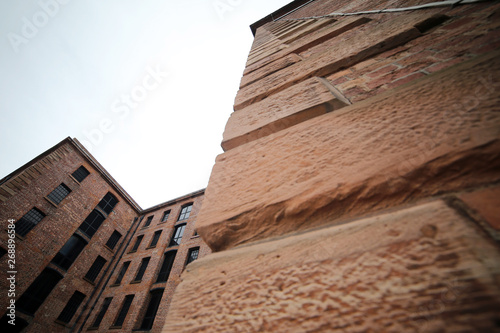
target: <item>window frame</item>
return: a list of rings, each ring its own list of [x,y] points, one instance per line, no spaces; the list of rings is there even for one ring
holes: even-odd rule
[[[177,224],[174,228],[169,244],[169,247],[178,246],[179,246],[182,240],[187,224],[185,223],[180,223],[182,224]],[[177,234],[180,229],[180,236],[178,235]]]
[[[72,191],[66,184],[62,183],[60,185],[56,187],[53,191],[49,193],[46,197],[49,201],[57,206],[69,195]]]
[[[89,175],[90,175],[90,173],[82,164],[79,168],[74,171],[71,175],[73,179],[80,183]],[[85,175],[80,175],[83,174]],[[81,178],[82,177],[84,178]],[[82,179],[79,179],[80,178]]]
[[[90,239],[93,237],[100,227],[106,218],[106,216],[104,216],[100,210],[96,209],[93,209],[89,214],[85,220],[83,221],[79,227],[79,230]]]
[[[84,277],[86,280],[92,283],[95,283],[95,281],[100,274],[105,265],[106,265],[107,261],[103,256],[98,255],[89,269]]]
[[[149,299],[147,307],[145,311],[143,319],[141,323],[140,330],[151,330],[154,324],[155,319],[164,293],[164,288],[156,288],[158,289],[151,290],[149,294]]]
[[[175,262],[176,256],[177,254],[177,250],[170,250],[172,251],[167,251],[164,255],[162,263],[158,272],[156,282],[154,283],[158,283],[167,282]]]
[[[83,301],[86,297],[86,295],[76,290],[75,291],[68,301],[66,305],[63,309],[59,315],[56,320],[59,322],[66,324],[69,324],[73,318]]]
[[[66,271],[67,271],[77,259],[88,243],[84,238],[77,234],[73,234],[53,258],[50,262]],[[72,239],[76,240],[72,244],[71,243]],[[63,250],[68,253],[66,254],[62,253]]]
[[[148,247],[148,248],[152,248],[156,247],[161,236],[162,232],[162,230],[156,230],[151,239],[151,241]]]
[[[29,315],[33,316],[51,293],[58,283],[63,279],[63,275],[54,269],[46,267],[30,285],[16,302],[16,310]]]
[[[15,233],[22,237],[24,237],[34,228],[46,217],[45,213],[36,207],[33,207],[20,218],[16,221],[15,226]],[[30,219],[32,214],[38,221],[35,222],[35,219]],[[23,228],[22,231],[17,229],[19,227]],[[42,218],[38,218],[39,215]]]
[[[150,226],[153,219],[154,215],[150,215],[152,216],[148,216],[143,227],[144,228],[146,228]]]
[[[115,229],[108,239],[105,245],[108,249],[113,250],[115,248],[122,236],[122,234],[116,230]],[[115,236],[118,235],[120,236]],[[119,238],[116,238],[117,237]]]
[[[181,210],[178,217],[177,222],[182,221],[189,219],[193,207],[193,203],[191,202],[192,203],[185,204],[181,206]],[[186,210],[188,211],[185,211]]]
[[[160,222],[161,223],[166,222],[170,216],[171,212],[171,209],[169,209],[165,211],[164,212],[162,216],[162,218]]]
[[[127,261],[123,263],[121,268],[115,280],[114,285],[120,285],[129,267],[130,267],[131,261]]]
[[[137,252],[137,251],[141,244],[144,237],[144,235],[138,235],[136,238],[135,242],[132,248],[129,252],[130,253]]]
[[[127,316],[129,310],[133,302],[135,296],[134,294],[130,294],[125,296],[120,308],[114,321],[111,328],[115,328],[122,327],[123,323],[124,323]]]
[[[146,257],[142,259],[138,269],[134,278],[132,282],[130,283],[137,283],[141,282],[148,267],[151,257]]]
[[[200,248],[198,245],[197,247],[195,247],[189,248],[186,260],[186,262],[185,266],[186,266],[199,258]],[[196,250],[196,258],[192,259],[192,255]]]
[[[93,323],[92,324],[89,328],[98,328],[100,325],[111,303],[113,299],[113,297],[106,297],[101,305],[101,306],[100,310],[94,319]]]

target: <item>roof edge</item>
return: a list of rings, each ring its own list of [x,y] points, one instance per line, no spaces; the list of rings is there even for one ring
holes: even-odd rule
[[[305,5],[316,0],[295,0],[277,10],[261,19],[250,25],[251,32],[255,37],[256,30],[263,25],[269,22],[271,22],[299,8],[300,7]]]
[[[204,188],[187,194],[156,205],[141,211],[141,215],[144,214],[148,213],[161,208],[164,207],[172,205],[184,200],[191,198],[197,197],[204,194],[206,188]]]

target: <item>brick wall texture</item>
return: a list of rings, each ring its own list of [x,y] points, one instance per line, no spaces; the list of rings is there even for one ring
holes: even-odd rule
[[[354,15],[329,15],[427,4],[432,1],[295,1],[297,10],[274,21],[270,19],[254,25],[255,37],[230,117],[224,130],[222,146],[225,152],[217,157],[197,222],[198,231],[214,252],[196,262],[184,273],[170,306],[162,332],[500,332],[500,249],[499,245],[500,117],[500,5],[497,0],[384,13],[362,13]]]

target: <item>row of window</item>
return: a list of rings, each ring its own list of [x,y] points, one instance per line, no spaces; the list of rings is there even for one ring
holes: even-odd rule
[[[159,271],[157,276],[156,283],[165,282],[167,281],[175,259],[178,250],[173,250],[165,253],[162,264]],[[151,257],[147,257],[142,259],[141,263],[132,282],[133,283],[137,283],[141,281],[145,273],[149,263]],[[114,280],[114,285],[119,285],[123,279],[132,261],[127,261],[123,263],[123,264],[115,281]],[[189,248],[188,255],[186,261],[186,265],[197,259],[199,254],[199,247]]]
[[[15,230],[18,235],[25,236],[46,216],[42,211],[35,207],[34,207],[16,222],[15,226]],[[52,202],[57,205],[66,197],[71,193],[71,189],[62,182],[57,188],[47,195],[47,198]],[[80,166],[76,171],[72,173],[72,177],[78,181],[78,182],[82,182],[90,173],[84,166]]]
[[[180,221],[188,219],[192,210],[193,204],[194,203],[190,203],[182,206],[177,221]],[[172,210],[168,210],[164,212],[162,217],[160,223],[167,221],[170,215],[171,211]],[[148,227],[151,223],[153,219],[154,215],[152,215],[147,217],[146,221],[143,227]]]
[[[186,224],[182,224],[176,226],[172,235],[172,237],[169,243],[169,247],[180,245],[181,240],[183,236]],[[148,248],[156,247],[162,232],[162,230],[157,230],[153,235],[149,244]],[[136,252],[138,249],[145,235],[138,235],[132,248],[128,253]]]

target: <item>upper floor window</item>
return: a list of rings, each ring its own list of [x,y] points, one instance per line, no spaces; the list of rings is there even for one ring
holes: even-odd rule
[[[191,202],[190,204],[184,205],[181,209],[181,211],[179,215],[178,221],[184,220],[189,218],[192,208],[193,204]]]
[[[85,276],[86,279],[92,282],[94,282],[98,276],[102,269],[106,263],[106,259],[100,256],[98,256],[88,271]]]
[[[91,328],[97,328],[99,327],[101,322],[111,303],[112,299],[112,297],[109,297],[104,299],[103,303],[99,312],[95,318]]]
[[[109,238],[107,242],[106,241],[106,245],[109,249],[113,250],[116,245],[121,237],[122,236],[119,232],[115,230]]]
[[[146,221],[144,225],[144,227],[148,227],[151,223],[153,218],[153,216],[149,216]]]
[[[80,230],[84,233],[90,238],[94,235],[105,219],[105,218],[98,210],[94,209],[88,216],[80,226],[79,229]]]
[[[194,261],[198,258],[199,254],[199,247],[195,247],[197,248],[193,248],[189,249],[188,253],[187,262],[186,260],[186,265]]]
[[[43,212],[36,208],[32,208],[31,210],[26,213],[23,217],[17,221],[15,225],[15,229],[16,233],[24,237],[28,232],[32,229],[46,216]]]
[[[150,298],[149,303],[144,316],[140,329],[145,330],[149,330],[152,328],[161,300],[164,290],[165,289],[157,289],[150,292]]]
[[[77,170],[72,173],[73,178],[77,180],[77,181],[81,183],[90,173],[89,172],[84,166],[80,166]]]
[[[162,217],[161,222],[164,222],[168,220],[171,210],[168,210],[164,212]]]
[[[135,252],[139,248],[140,244],[141,243],[144,236],[145,235],[139,235],[138,237],[137,235],[136,241],[133,247],[130,251],[131,252]]]
[[[87,244],[87,242],[81,237],[75,234],[71,237],[56,255],[51,262],[62,268],[66,270],[69,269],[72,264],[76,259]]]
[[[134,277],[134,282],[138,282],[142,280],[144,274],[148,266],[150,259],[150,257],[148,257],[142,259],[141,264],[138,270],[135,279]]]
[[[131,305],[134,298],[134,295],[126,295],[118,315],[115,320],[113,326],[117,327],[121,327],[123,324],[129,309]]]
[[[111,212],[115,206],[118,202],[118,201],[114,195],[112,193],[108,192],[100,202],[99,201],[98,207],[104,211],[107,214],[111,213]]]
[[[165,282],[167,281],[174,262],[177,251],[170,251],[166,253],[165,254],[156,282]]]
[[[62,322],[65,323],[69,323],[86,296],[82,293],[78,291],[75,291],[62,311],[57,319],[57,320]]]
[[[184,231],[186,226],[186,224],[180,224],[182,225],[177,225],[174,230],[171,241],[170,240],[169,246],[174,246],[179,245],[183,236]]]
[[[151,242],[149,246],[151,248],[156,247],[157,244],[162,232],[163,231],[159,230],[155,232],[152,238]]]
[[[60,185],[49,194],[48,194],[47,198],[57,205],[67,196],[68,196],[71,191],[64,183],[61,183]]]
[[[129,261],[126,262],[125,261],[116,279],[114,284],[120,284],[128,269],[128,266],[129,268],[131,262]]]
[[[21,311],[30,315],[34,315],[35,313],[58,283],[63,277],[61,274],[54,270],[49,268],[45,268],[42,272],[33,282],[16,302],[16,309]]]

